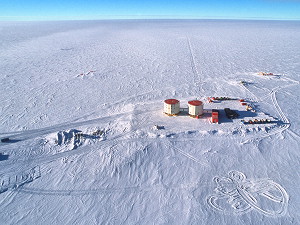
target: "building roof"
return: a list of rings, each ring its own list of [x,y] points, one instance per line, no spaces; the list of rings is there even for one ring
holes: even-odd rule
[[[197,100],[191,100],[193,101],[189,101],[188,104],[195,106],[199,106],[203,104],[201,101]]]
[[[180,102],[176,99],[168,99],[164,101],[166,104],[172,104],[170,105],[175,104],[179,103]]]

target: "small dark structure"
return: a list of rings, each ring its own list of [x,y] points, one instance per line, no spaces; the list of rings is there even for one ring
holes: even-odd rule
[[[11,140],[8,138],[3,138],[2,137],[1,142],[9,142]]]
[[[165,129],[165,127],[163,126],[158,125],[154,125],[154,129],[159,130]]]
[[[239,115],[234,111],[229,108],[224,108],[224,110],[228,119],[233,119],[238,118]]]

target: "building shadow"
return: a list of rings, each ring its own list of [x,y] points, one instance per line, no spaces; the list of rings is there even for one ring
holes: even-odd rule
[[[3,140],[5,141],[1,140],[1,144],[10,144],[15,143],[21,141],[20,139],[10,139],[6,140]]]
[[[0,161],[3,161],[8,159],[9,157],[9,155],[3,155],[1,152],[0,154]]]

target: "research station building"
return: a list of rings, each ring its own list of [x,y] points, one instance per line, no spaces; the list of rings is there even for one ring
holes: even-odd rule
[[[189,111],[189,115],[193,117],[197,117],[198,116],[203,115],[203,103],[201,101],[197,100],[193,100],[188,102]]]
[[[179,100],[175,99],[168,99],[164,101],[164,113],[170,116],[179,114],[180,110],[180,104]]]

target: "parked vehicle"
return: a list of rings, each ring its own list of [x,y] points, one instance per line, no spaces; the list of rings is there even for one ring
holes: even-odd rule
[[[229,108],[224,108],[224,110],[228,119],[233,119],[238,118],[239,115],[233,110],[232,110]]]

